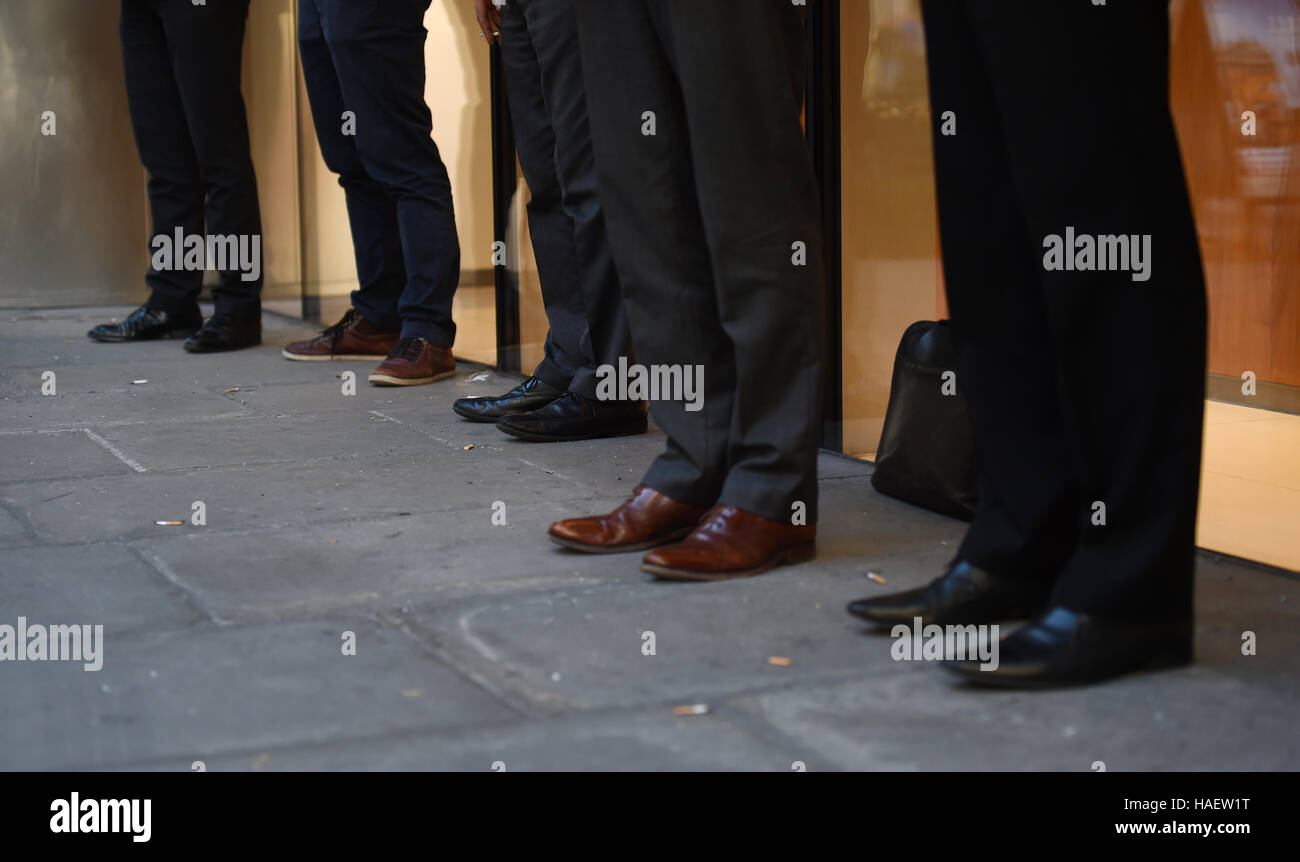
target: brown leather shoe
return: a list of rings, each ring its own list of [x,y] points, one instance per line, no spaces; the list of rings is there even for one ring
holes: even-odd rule
[[[400,331],[379,329],[368,322],[354,309],[349,308],[342,318],[313,339],[291,343],[282,348],[282,356],[288,359],[300,361],[361,360],[388,356],[400,338]]]
[[[552,524],[548,531],[551,540],[570,549],[593,553],[616,553],[643,550],[677,540],[690,533],[708,507],[680,502],[667,497],[644,485],[638,485],[629,499],[608,515],[563,520]]]
[[[721,580],[756,575],[787,562],[794,563],[810,560],[815,556],[815,525],[794,525],[765,518],[728,505],[719,505],[711,508],[693,532],[681,542],[652,551],[643,558],[642,569],[663,579],[701,581]]]
[[[389,355],[368,377],[370,383],[382,386],[405,386],[425,384],[450,377],[455,375],[455,361],[450,347],[434,344],[421,338],[401,338]]]

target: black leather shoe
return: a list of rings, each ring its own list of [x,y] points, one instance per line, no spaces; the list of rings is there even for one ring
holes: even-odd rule
[[[1133,671],[1164,669],[1186,665],[1193,661],[1193,621],[1107,621],[1057,606],[998,643],[995,667],[990,660],[988,670],[981,670],[979,660],[946,660],[944,666],[970,682],[991,686],[1013,688],[1047,688],[1094,683]]]
[[[527,440],[541,442],[558,442],[642,434],[647,430],[646,406],[645,402],[605,401],[589,399],[571,392],[567,392],[546,406],[528,413],[503,418],[497,422],[497,428],[508,434]]]
[[[176,314],[144,305],[135,310],[124,320],[118,323],[101,324],[88,331],[88,337],[99,342],[124,342],[153,340],[167,338],[188,337],[202,326],[202,317],[197,307],[189,314]]]
[[[505,417],[533,411],[546,406],[564,394],[564,390],[553,387],[536,377],[531,377],[502,396],[476,396],[457,399],[452,405],[454,412],[466,419],[476,422],[494,423]]]
[[[209,319],[202,328],[184,343],[184,350],[193,353],[204,353],[230,351],[261,344],[261,324],[260,317],[238,319],[230,315],[219,313]]]
[[[947,573],[924,587],[880,597],[856,600],[847,606],[848,612],[865,620],[883,625],[902,623],[911,624],[915,617],[920,617],[924,624],[990,624],[1006,620],[1030,618],[1039,613],[1048,605],[1052,584],[997,577],[964,561],[958,560],[951,565]]]

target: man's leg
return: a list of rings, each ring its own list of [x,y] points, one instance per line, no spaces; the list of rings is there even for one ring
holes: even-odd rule
[[[650,411],[667,436],[666,449],[648,469],[642,483],[660,494],[690,506],[713,506],[725,482],[735,377],[732,346],[719,317],[712,265],[696,192],[685,106],[647,0],[576,0],[581,52],[601,202],[621,281],[637,364],[704,371],[702,409],[688,412],[681,401],[651,401]]]
[[[977,5],[973,26],[982,46],[1005,129],[1016,194],[1024,210],[1037,260],[1042,263],[1049,235],[1129,238],[1128,268],[1039,270],[1039,279],[1052,325],[1062,413],[1080,488],[1072,518],[1080,527],[1079,542],[1058,583],[1056,600],[1067,607],[1112,618],[1186,620],[1191,614],[1195,514],[1199,487],[1206,343],[1206,295],[1199,250],[1169,105],[1168,11],[1165,4],[1122,4],[1100,7],[1015,2]],[[1105,57],[1094,48],[1106,43]]]
[[[539,54],[547,46],[541,43],[543,37],[555,38],[555,32],[533,33],[531,26],[539,17],[544,19],[567,7],[566,2],[515,0],[501,7],[500,48],[518,159],[531,196],[526,211],[549,327],[543,358],[533,375],[555,389],[567,390],[579,370],[591,360],[583,355],[580,343],[588,327],[580,283],[574,221],[564,207],[564,191],[557,167],[559,157],[548,97],[554,95],[554,81],[545,77]],[[575,28],[569,47],[574,53],[572,63],[578,63]]]
[[[810,526],[817,518],[816,459],[822,421],[819,398],[824,280],[820,198],[800,118],[804,95],[806,33],[801,9],[783,0],[741,4],[701,3],[696,0],[655,0],[684,101],[687,128],[667,133],[688,136],[695,181],[723,338],[730,343],[734,373],[729,385],[734,392],[727,441],[727,476],[718,501],[786,525],[800,511]]]
[[[527,411],[515,409],[534,400],[526,385],[496,399],[466,399],[453,406],[461,415],[488,410],[499,413],[498,428],[508,434],[532,440],[557,441],[643,433],[646,428],[644,401],[599,400],[597,367],[603,365],[613,368],[630,353],[628,327],[600,204],[589,130],[575,14],[571,0],[516,0],[501,9],[501,46],[519,159],[530,188],[529,223],[550,327],[544,357],[533,376],[563,393],[547,404]]]
[[[1051,610],[1002,644],[1000,668],[988,674],[959,662],[955,667],[975,680],[1010,685],[1047,685],[1100,679],[1137,668],[1183,663],[1191,657],[1194,532],[1199,478],[1205,356],[1205,291],[1199,253],[1168,102],[1168,11],[1164,4],[1119,4],[1103,7],[1013,2],[968,2],[969,31],[979,46],[1004,134],[1013,181],[1009,190],[1023,213],[1030,241],[1016,257],[1038,262],[1038,283],[1048,317],[1061,420],[1077,491],[1071,497],[1077,540],[1056,585]],[[1081,238],[1070,248],[1062,248],[1067,236]]]
[[[588,398],[596,398],[596,368],[602,365],[616,366],[619,358],[630,353],[630,333],[602,207],[589,126],[586,91],[579,48],[576,15],[571,0],[528,0],[524,9],[539,68],[546,118],[554,139],[553,169],[559,179],[560,205],[571,226],[572,243],[577,269],[573,283],[578,289],[579,324],[558,336],[576,346],[580,361],[569,390]]]
[[[849,612],[878,625],[909,624],[919,615],[927,624],[989,624],[1036,615],[1046,607],[1054,581],[1077,544],[1081,521],[1076,516],[1075,471],[1062,423],[1052,333],[1040,282],[1041,270],[1015,188],[1001,118],[965,2],[928,2],[923,5],[938,211],[946,289],[958,355],[955,381],[970,410],[980,472],[979,503],[971,525],[947,572],[928,586],[850,603]]]
[[[420,338],[449,352],[456,333],[450,309],[459,278],[460,259],[449,177],[431,136],[432,118],[424,97],[424,15],[429,0],[395,0],[383,3],[357,3],[350,0],[315,0],[344,107],[355,115],[355,150],[365,170],[396,202],[396,215],[407,279],[398,304],[403,338]]]
[[[206,235],[238,237],[251,256],[253,239],[257,237],[258,260],[246,271],[242,260],[229,260],[213,292],[216,312],[247,320],[260,317],[261,265],[261,226],[256,181],[252,164],[246,115],[240,85],[243,41],[248,0],[194,6],[189,0],[165,0],[161,7],[163,24],[171,50],[176,84],[198,163],[200,180],[206,197]]]
[[[980,466],[980,497],[977,511],[957,556],[1000,577],[1053,581],[1074,549],[1082,520],[1075,511],[1074,469],[1062,424],[1053,336],[1041,287],[1041,268],[1015,191],[1001,114],[963,3],[930,3],[924,7],[929,67],[936,183],[946,288],[959,355],[957,385],[965,394],[971,415]],[[954,115],[956,134],[943,135],[944,113]]]
[[[124,0],[121,7],[120,28],[129,110],[140,159],[149,175],[148,190],[154,237],[165,237],[170,244],[179,228],[184,236],[203,234],[204,189],[172,61],[173,53],[155,4],[146,0]],[[145,278],[151,291],[148,306],[194,322],[199,313],[197,301],[203,278],[202,271],[188,271],[179,266],[181,249],[173,249],[173,267],[160,269],[151,265]]]
[[[350,115],[339,85],[338,76],[322,26],[321,15],[322,0],[300,0],[298,37],[303,73],[317,137],[325,164],[337,175],[344,191],[354,247],[359,289],[352,293],[352,305],[366,322],[375,329],[394,332],[401,329],[398,301],[406,283],[406,271],[401,249],[401,238],[395,202],[382,185],[368,174],[357,151],[354,115]]]

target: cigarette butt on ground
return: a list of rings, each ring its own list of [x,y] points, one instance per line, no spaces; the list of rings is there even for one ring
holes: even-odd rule
[[[135,385],[147,384],[149,380],[145,379],[136,379],[131,382]]]
[[[184,521],[174,520],[161,520],[154,522],[160,526],[179,526],[184,524]]]
[[[463,447],[464,451],[468,451],[474,448],[474,444],[468,444]]]
[[[886,584],[887,580],[882,576],[877,573],[873,572],[867,573],[867,577],[871,580],[880,584]]]
[[[700,715],[709,713],[711,708],[706,704],[694,704],[673,707],[673,714],[679,716]]]
[[[239,391],[239,387],[230,388],[223,390],[227,394],[237,392]]]
[[[792,665],[792,659],[786,657],[774,656],[770,656],[767,660],[769,664],[782,667],[787,667]]]

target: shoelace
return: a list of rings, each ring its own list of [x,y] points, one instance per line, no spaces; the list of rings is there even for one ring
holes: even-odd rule
[[[425,340],[421,338],[401,338],[390,355],[390,358],[394,358],[412,361],[417,360],[423,351]]]
[[[343,317],[335,324],[325,329],[317,339],[328,338],[331,351],[345,331],[352,326],[358,316],[356,310],[350,308]]]

